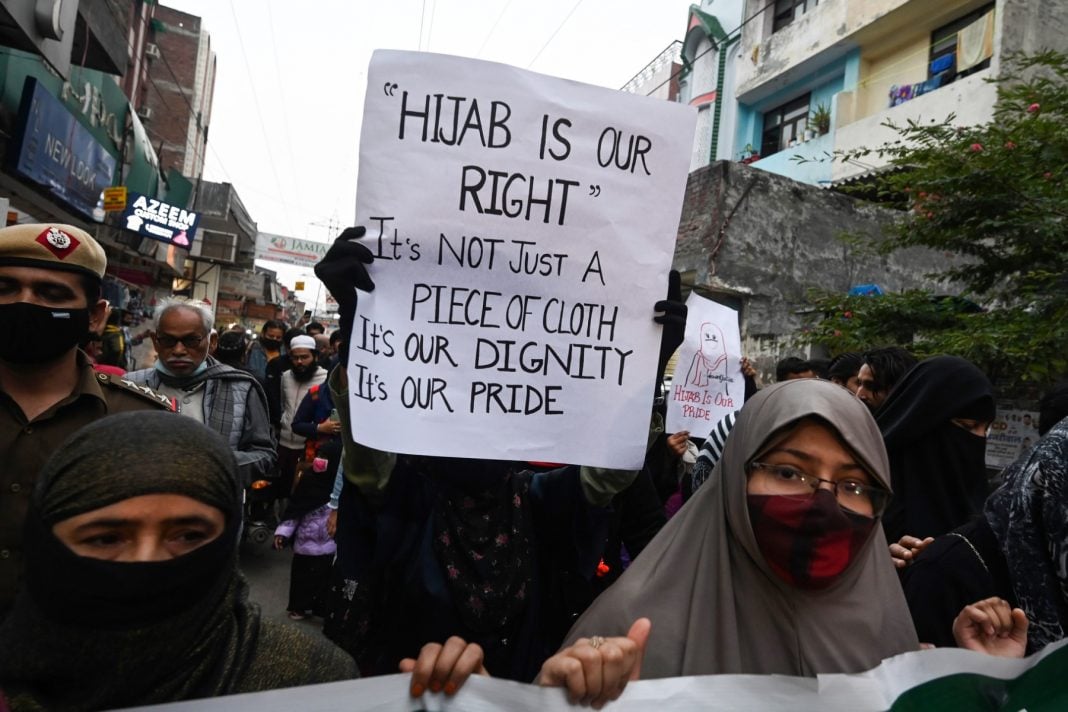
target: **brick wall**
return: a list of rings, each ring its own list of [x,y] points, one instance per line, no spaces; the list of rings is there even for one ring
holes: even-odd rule
[[[163,28],[154,32],[151,39],[159,48],[163,58],[147,60],[152,81],[148,83],[143,105],[152,108],[152,118],[146,121],[154,144],[159,152],[161,167],[165,172],[170,167],[182,172],[187,151],[196,150],[189,142],[191,121],[196,126],[197,117],[195,110],[201,102],[195,93],[198,51],[200,46],[201,18],[162,6],[156,7],[155,20],[163,24]],[[203,116],[201,134],[205,131],[209,116]]]

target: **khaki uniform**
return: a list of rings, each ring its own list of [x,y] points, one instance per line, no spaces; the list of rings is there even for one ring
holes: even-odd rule
[[[0,621],[12,604],[20,575],[23,526],[31,496],[39,473],[49,457],[71,435],[82,427],[108,415],[128,411],[164,409],[174,410],[173,402],[149,389],[126,382],[120,377],[96,372],[84,358],[79,356],[80,379],[73,393],[28,423],[20,407],[7,393],[0,391]],[[130,463],[131,467],[143,466],[147,463]]]

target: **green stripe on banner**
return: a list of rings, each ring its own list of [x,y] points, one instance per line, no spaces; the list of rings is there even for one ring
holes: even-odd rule
[[[1046,710],[1068,710],[1068,647],[1062,647],[1015,679],[1004,680],[974,673],[963,673],[937,678],[906,691],[894,701],[890,712],[944,712],[948,710],[994,710],[1010,712],[1038,712]]]

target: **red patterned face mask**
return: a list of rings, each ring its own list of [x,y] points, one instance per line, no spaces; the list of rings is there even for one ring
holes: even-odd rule
[[[772,571],[788,584],[804,589],[819,590],[827,587],[846,569],[870,535],[876,523],[876,519],[851,512],[840,507],[831,491],[820,489],[812,497],[747,494],[751,525],[760,550]]]

